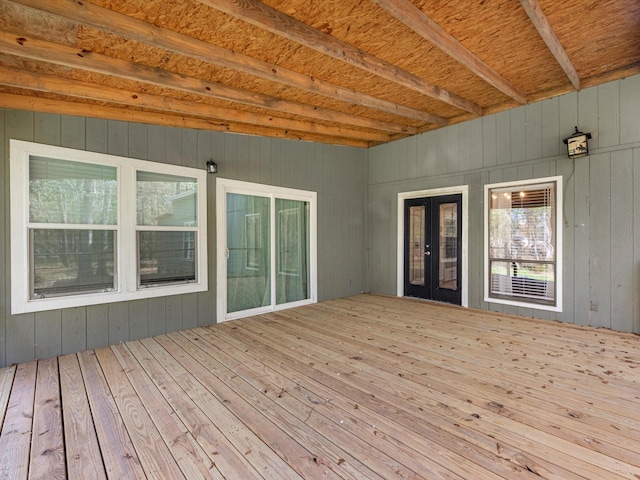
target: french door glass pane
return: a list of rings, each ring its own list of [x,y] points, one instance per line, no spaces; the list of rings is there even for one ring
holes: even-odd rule
[[[270,258],[270,199],[265,197],[227,193],[227,246],[228,250],[227,267],[227,312],[231,313],[271,305]]]
[[[425,286],[425,228],[425,206],[421,205],[419,206],[411,206],[409,216],[410,243],[409,264],[409,281],[411,285]]]
[[[457,249],[458,239],[457,228],[458,224],[457,211],[457,204],[455,203],[441,203],[439,209],[439,229],[440,233],[439,244],[439,287],[451,290],[457,290],[457,260],[458,254]]]
[[[138,236],[139,286],[146,286],[175,283],[183,283],[196,280],[196,260],[195,256],[196,232],[192,231],[139,231]]]
[[[69,295],[107,290],[115,288],[115,277],[114,273],[115,263],[115,232],[106,230],[33,229],[30,236],[33,274],[32,299],[50,296]]]
[[[276,262],[277,266],[276,277],[276,301],[278,305],[310,298],[309,285],[310,276],[309,261],[310,246],[309,235],[309,202],[293,200],[287,200],[275,198],[276,218]]]

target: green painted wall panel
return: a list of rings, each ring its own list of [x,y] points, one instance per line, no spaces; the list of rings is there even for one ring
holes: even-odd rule
[[[640,211],[638,199],[640,188],[640,75],[583,90],[482,118],[481,137],[469,143],[459,137],[473,136],[473,122],[467,122],[471,129],[456,125],[419,135],[415,141],[418,166],[414,175],[410,169],[389,173],[389,165],[402,165],[414,155],[406,138],[369,149],[367,204],[367,257],[369,288],[375,292],[396,295],[397,193],[456,185],[456,174],[465,175],[460,182],[469,186],[469,306],[585,325],[603,326],[617,330],[640,332]],[[484,204],[481,191],[485,184],[546,177],[562,174],[564,188],[562,217],[564,242],[563,257],[563,311],[559,313],[487,303],[483,302]],[[589,145],[591,156],[569,160],[562,139],[572,134],[575,126],[594,135]],[[478,150],[482,158],[481,164],[475,156]],[[450,162],[456,151],[459,159]]]
[[[5,226],[0,242],[3,254],[0,258],[0,268],[3,272],[0,282],[0,367],[16,362],[107,345],[216,322],[215,176],[210,176],[207,188],[208,199],[209,291],[185,296],[173,296],[15,316],[10,315],[10,241],[8,201],[9,152],[8,139],[15,138],[116,155],[201,168],[209,158],[219,163],[220,175],[241,180],[316,191],[319,199],[319,233],[320,243],[318,264],[319,296],[320,300],[366,291],[364,239],[365,235],[366,150],[285,140],[85,118],[0,109],[1,152],[0,163],[3,174],[0,185],[4,208],[0,209],[0,222]],[[340,229],[339,237],[332,234]]]

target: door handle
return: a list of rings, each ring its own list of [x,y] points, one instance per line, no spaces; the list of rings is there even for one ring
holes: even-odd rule
[[[429,251],[425,251],[424,254],[426,256],[430,256],[431,254],[431,252]]]

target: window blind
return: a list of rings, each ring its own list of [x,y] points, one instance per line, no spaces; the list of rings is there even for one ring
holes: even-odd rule
[[[555,301],[556,268],[555,195],[555,183],[549,183],[516,187],[497,188],[489,190],[489,274],[490,296],[497,298],[508,298],[535,303],[553,305]]]

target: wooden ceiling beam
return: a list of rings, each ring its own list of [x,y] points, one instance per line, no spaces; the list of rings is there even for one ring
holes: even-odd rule
[[[282,99],[227,86],[217,83],[139,64],[132,62],[33,38],[18,37],[10,33],[0,31],[0,52],[31,59],[125,79],[219,99],[311,118],[363,128],[375,129],[393,133],[414,134],[416,129],[411,127],[313,106]]]
[[[164,49],[171,52],[221,66],[265,79],[338,100],[437,125],[445,125],[447,121],[443,117],[355,91],[342,86],[237,53],[209,43],[166,29],[159,27],[111,10],[88,3],[71,0],[7,0],[12,3],[49,13],[65,19],[84,24],[129,39]]]
[[[466,48],[456,39],[418,8],[409,0],[372,0],[388,13],[451,57],[466,68],[500,91],[522,104],[528,103],[526,93],[516,87],[500,75],[483,61]]]
[[[0,66],[0,85],[85,99],[149,109],[176,114],[209,118],[222,122],[226,119],[233,118],[235,123],[249,124],[265,127],[339,137],[379,142],[387,142],[392,138],[389,134],[377,131],[356,130],[339,126],[329,126],[310,121],[302,121],[249,112],[167,97],[89,83]]]
[[[538,0],[521,0],[519,1],[554,57],[564,71],[576,90],[580,90],[580,78],[573,64],[540,6]]]
[[[197,0],[199,2],[268,31],[352,65],[410,89],[466,111],[480,115],[484,113],[480,105],[459,96],[395,66],[343,41],[316,29],[257,0]]]
[[[0,92],[0,107],[5,108],[86,117],[165,126],[239,133],[269,137],[303,140],[323,143],[336,144],[361,148],[368,148],[371,143],[366,141],[305,133],[299,133],[292,130],[286,130],[248,125],[226,121],[222,122],[209,119],[192,117],[166,113],[152,113],[148,111],[134,110],[124,108],[96,105],[89,106],[85,103]]]

